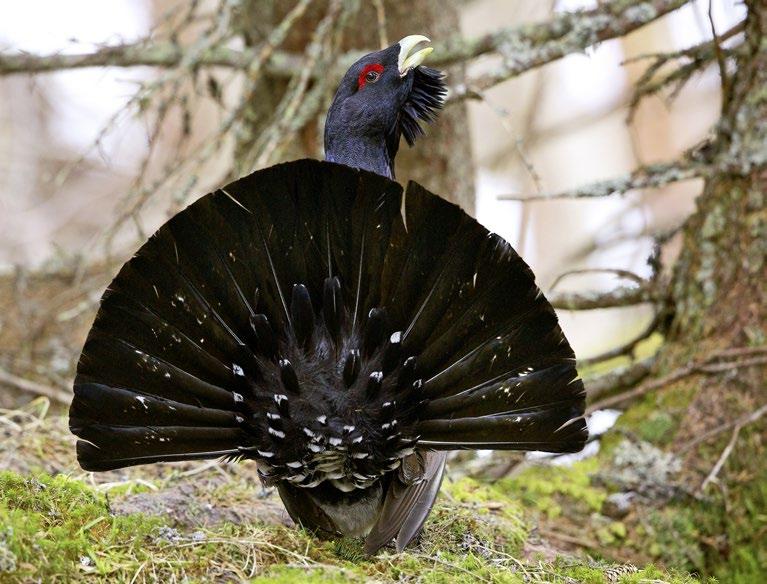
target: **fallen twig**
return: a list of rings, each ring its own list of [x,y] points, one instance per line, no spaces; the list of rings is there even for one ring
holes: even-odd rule
[[[718,480],[717,477],[723,466],[733,450],[739,436],[742,426],[736,425],[734,429],[730,440],[715,464],[700,486],[697,492],[702,493],[710,482]]]
[[[559,532],[547,530],[540,530],[540,535],[547,538],[554,539],[580,547],[588,549],[598,549],[599,545],[594,541],[579,537]]]
[[[736,426],[744,426],[756,421],[767,413],[767,403],[753,412],[714,428],[697,437],[678,451],[677,456],[682,456],[698,445],[714,437],[727,430]]]
[[[68,393],[62,390],[30,380],[20,377],[0,368],[0,382],[25,392],[46,397],[61,404],[68,405],[73,397]]]

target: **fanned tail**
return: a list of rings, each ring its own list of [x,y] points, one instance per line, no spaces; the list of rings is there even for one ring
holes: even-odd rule
[[[82,468],[99,471],[152,462],[224,457],[256,459],[263,482],[278,485],[293,518],[323,532],[373,530],[367,548],[374,550],[396,534],[400,548],[416,535],[437,493],[445,456],[435,450],[486,448],[572,452],[582,448],[586,439],[583,385],[576,372],[574,355],[558,324],[556,314],[535,283],[531,270],[503,239],[491,233],[458,208],[411,182],[407,190],[380,176],[331,163],[303,160],[259,171],[197,201],[160,228],[123,268],[107,290],[79,362],[70,417]]]

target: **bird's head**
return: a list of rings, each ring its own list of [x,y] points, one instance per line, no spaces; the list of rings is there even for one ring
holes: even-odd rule
[[[426,36],[410,35],[385,49],[366,55],[353,64],[343,77],[328,113],[325,130],[326,159],[362,168],[393,177],[394,158],[402,135],[411,146],[423,132],[420,121],[430,122],[435,119],[437,111],[442,107],[446,91],[442,72],[423,66],[422,62],[432,51],[432,47],[416,48],[429,40]]]

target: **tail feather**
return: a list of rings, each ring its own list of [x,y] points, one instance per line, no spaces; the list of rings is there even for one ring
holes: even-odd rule
[[[581,391],[577,383],[570,387],[573,382],[571,366],[565,363],[555,365],[536,371],[521,370],[515,375],[508,374],[502,375],[455,394],[430,400],[421,415],[423,420],[443,419],[450,416],[473,417],[491,415],[521,413],[531,410],[540,410],[571,401],[573,397],[572,393]],[[551,389],[550,394],[555,397],[550,401],[542,400],[535,390],[543,385]]]
[[[76,399],[70,413],[70,423],[73,427],[80,428],[93,424],[124,426],[136,425],[157,427],[178,426],[224,428],[239,428],[243,417],[235,412],[207,407],[199,407],[136,391],[94,383],[83,383],[75,387]],[[107,401],[109,407],[97,407]]]
[[[584,392],[575,369],[573,352],[559,328],[555,313],[536,285],[531,270],[504,240],[488,232],[458,208],[411,182],[404,196],[400,186],[384,178],[331,163],[299,161],[259,171],[199,200],[169,221],[125,264],[107,291],[79,362],[70,426],[81,439],[77,453],[84,468],[100,470],[150,462],[224,456],[257,458],[265,480],[287,480],[307,489],[326,479],[341,489],[362,488],[394,468],[414,447],[539,449],[560,452],[577,450],[585,443]]]
[[[222,451],[237,451],[236,442],[242,438],[242,431],[237,428],[179,426],[126,426],[91,424],[81,429],[80,437],[87,442],[98,443],[101,449],[110,448],[109,455],[119,459],[124,454],[126,458],[135,457],[140,451],[140,457],[198,453],[216,453]]]
[[[571,403],[552,405],[536,411],[516,412],[509,414],[451,419],[428,420],[419,425],[420,438],[419,444],[436,449],[451,449],[482,448],[528,450],[544,450],[550,452],[573,452],[581,449],[585,427],[579,408]]]
[[[429,339],[445,318],[445,308],[460,290],[464,275],[471,270],[476,261],[476,250],[481,249],[481,240],[470,221],[463,220],[457,230],[454,236],[435,264],[438,268],[434,270],[420,292],[421,296],[418,301],[410,322],[406,327],[404,337],[408,346],[429,347]]]
[[[185,332],[175,324],[163,318],[151,308],[138,302],[133,298],[114,294],[102,303],[103,310],[95,326],[107,333],[119,326],[126,332],[130,331],[129,337],[142,346],[161,347],[158,354],[185,371],[198,377],[215,381],[229,382],[232,375],[231,357],[222,351],[214,344],[200,343],[200,338],[191,337],[191,331]]]
[[[160,432],[147,429],[141,435],[135,427],[133,435],[106,427],[94,426],[80,435],[89,435],[94,432],[99,432],[98,439],[99,446],[87,440],[78,440],[76,446],[77,457],[80,465],[85,471],[101,472],[139,465],[161,462],[176,462],[190,460],[216,459],[228,456],[235,456],[241,453],[239,449],[232,447],[232,440],[217,441],[203,440],[200,435],[187,428],[174,432],[167,431]],[[161,438],[167,440],[163,452],[157,452],[157,448],[148,448],[148,444]],[[185,450],[177,446],[184,443],[193,443],[197,448]],[[133,446],[127,447],[119,443],[133,438]]]
[[[134,301],[149,308],[165,321],[171,323],[211,353],[223,357],[237,353],[243,342],[236,333],[237,327],[232,328],[216,310],[219,300],[214,299],[206,300],[204,292],[208,289],[207,285],[198,287],[194,285],[191,266],[177,266],[174,251],[178,244],[173,240],[168,241],[165,237],[153,236],[134,258],[126,264],[110,286],[102,303],[114,296],[126,302]],[[170,261],[162,255],[169,249],[174,258]],[[101,310],[99,317],[108,312]]]
[[[148,348],[134,345],[129,341],[121,339],[116,340],[99,330],[93,330],[84,350],[84,354],[79,364],[79,373],[75,384],[76,388],[85,381],[97,381],[103,378],[103,372],[99,370],[105,363],[109,363],[110,373],[106,387],[140,388],[143,394],[155,395],[191,405],[203,405],[207,407],[230,408],[236,403],[234,394],[217,383],[211,383],[162,358],[150,354]],[[75,399],[73,407],[77,407],[78,403]]]
[[[455,361],[449,362],[435,374],[425,382],[424,390],[427,395],[434,398],[458,393],[486,381],[501,377],[514,377],[559,364],[567,366],[573,379],[576,375],[573,356],[569,347],[558,347],[555,342],[562,333],[552,328],[556,322],[555,316],[547,312],[539,312],[525,322],[512,328],[507,334],[491,336],[483,341],[467,343],[468,351],[459,355]],[[532,344],[529,339],[537,339]]]
[[[506,286],[504,281],[489,283],[485,286],[480,285],[478,271],[477,283],[466,287],[464,294],[448,307],[446,313],[452,317],[443,321],[424,344],[425,349],[421,357],[422,362],[432,370],[439,372],[452,362],[476,349],[492,343],[499,336],[520,336],[520,326],[534,320],[540,323],[540,332],[545,335],[557,333],[556,316],[536,287],[515,293],[510,282]],[[557,349],[537,340],[535,344],[527,343],[515,347],[515,351],[539,351],[543,355],[547,354],[545,349]],[[513,266],[503,266],[513,272]],[[567,345],[564,352],[570,349]]]
[[[391,256],[387,273],[383,274],[391,283],[392,287],[388,297],[382,298],[382,304],[391,310],[394,320],[401,323],[405,330],[419,311],[438,303],[436,297],[429,298],[430,285],[428,280],[438,279],[443,264],[440,260],[444,258],[452,243],[452,235],[460,231],[462,223],[470,219],[458,207],[435,197],[425,196],[423,190],[414,183],[410,183],[405,200],[404,214],[406,220],[407,246]],[[449,286],[453,286],[453,279],[442,280]],[[408,340],[403,340],[403,346],[408,347]]]

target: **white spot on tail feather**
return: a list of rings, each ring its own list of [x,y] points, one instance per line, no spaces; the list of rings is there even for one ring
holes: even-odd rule
[[[283,431],[275,429],[271,427],[268,428],[268,433],[276,437],[281,439],[285,437],[285,433]]]

